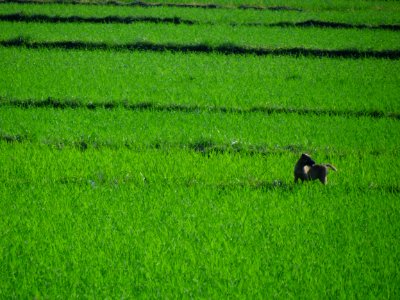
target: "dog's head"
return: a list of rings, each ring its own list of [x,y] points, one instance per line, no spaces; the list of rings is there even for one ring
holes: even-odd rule
[[[304,165],[306,165],[311,166],[315,164],[315,162],[308,154],[304,153],[301,156],[300,160],[301,160]]]

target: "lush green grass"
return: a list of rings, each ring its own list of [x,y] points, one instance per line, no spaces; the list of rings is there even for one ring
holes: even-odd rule
[[[61,23],[57,24],[0,22],[1,29],[0,39],[11,39],[20,36],[28,37],[35,41],[68,41],[72,40],[102,42],[113,44],[141,41],[156,43],[196,44],[203,43],[214,46],[229,43],[242,46],[274,48],[284,48],[301,47],[321,49],[370,49],[379,50],[388,49],[395,50],[399,48],[400,33],[382,30],[339,29],[313,28],[275,28],[238,26],[234,27],[227,25],[198,25],[148,24],[141,23],[128,25],[124,24],[103,24]]]
[[[204,4],[211,3],[235,6],[243,4],[266,6],[278,6],[301,7],[306,9],[323,10],[338,10],[351,9],[355,10],[359,9],[363,10],[366,9],[370,10],[382,8],[395,10],[398,6],[392,1],[386,1],[378,0],[368,1],[356,0],[348,1],[344,0],[328,1],[323,2],[316,0],[303,1],[295,0],[237,0],[214,0],[216,1],[206,0],[193,1],[183,0],[166,0],[162,1],[150,0],[145,2],[164,3],[199,3]],[[130,0],[123,0],[120,2],[130,2]],[[96,3],[96,0],[92,1]]]
[[[400,113],[399,60],[239,56],[235,55],[100,51],[0,48],[0,299],[101,298],[312,298],[400,298],[400,250],[398,246],[400,207],[399,120],[390,116],[356,117],[355,112]],[[66,15],[160,14],[209,20],[215,16],[219,25],[183,26],[154,25],[28,24],[0,22],[0,40],[26,34],[37,40],[78,39],[121,43],[147,39],[181,41],[216,43],[240,40],[255,46],[259,42],[285,47],[306,43],[336,47],[347,38],[364,38],[347,44],[363,47],[396,44],[396,33],[380,31],[273,29],[229,27],[230,21],[286,19],[303,13],[263,12],[228,9],[209,10],[165,8],[153,9],[48,5],[0,5],[0,14],[15,8],[36,13],[58,14],[64,7]],[[368,15],[376,15],[370,22],[384,22],[383,15],[388,12],[388,23],[399,18],[392,2],[340,1],[319,4],[314,0],[301,4],[312,14],[339,17],[339,11],[350,21],[366,23]],[[317,162],[333,163],[339,170],[329,174],[327,187],[315,182],[293,184],[293,167],[302,151],[309,152]],[[29,102],[46,104],[48,97],[69,103],[86,103],[75,108],[53,109],[51,100],[43,107],[18,107]],[[262,113],[252,109],[257,107],[290,108],[304,113]],[[146,107],[131,111],[129,104],[151,103],[166,107],[163,111]],[[300,5],[297,1],[249,1],[245,3]],[[95,108],[90,102],[124,104],[111,109]],[[236,5],[242,1],[216,0],[215,3]],[[338,36],[338,42],[332,42],[332,35]],[[308,109],[324,114],[306,113]]]
[[[300,108],[345,109],[352,110],[378,110],[386,112],[400,112],[400,104],[397,97],[400,93],[399,76],[399,61],[371,59],[359,60],[295,58],[287,57],[267,57],[185,54],[129,52],[45,50],[8,49],[2,48],[0,52],[0,70],[2,77],[0,84],[0,96],[15,99],[45,99],[49,96],[60,99],[76,99],[87,102],[94,101],[127,101],[133,103],[144,102],[190,104],[246,108],[261,105]]]
[[[387,1],[377,0],[369,1],[355,0],[349,1],[345,0],[327,1],[322,2],[318,0],[312,0],[307,2],[296,0],[242,0],[214,0],[216,1],[206,0],[193,1],[183,0],[166,0],[160,1],[154,0],[145,1],[143,2],[154,3],[162,3],[166,4],[171,3],[205,4],[216,4],[234,8],[240,5],[271,6],[286,6],[303,8],[309,10],[314,10],[318,11],[323,10],[334,10],[343,11],[350,10],[354,11],[365,10],[374,10],[378,11],[383,10],[397,10],[397,6],[396,1]],[[80,0],[81,4],[94,3],[103,3],[108,1],[98,0]],[[133,2],[130,0],[117,1],[117,2],[128,3]],[[42,0],[43,3],[49,2],[53,3],[56,1],[50,0]],[[64,1],[68,2],[69,0]]]
[[[390,9],[364,10],[344,10],[337,11],[332,9],[319,11],[309,10],[301,12],[283,11],[232,10],[180,8],[166,7],[156,7],[152,8],[132,7],[94,6],[57,4],[43,5],[0,4],[0,14],[22,13],[31,14],[39,14],[69,16],[87,16],[103,17],[112,15],[126,17],[141,16],[166,17],[180,17],[184,19],[228,25],[232,23],[263,23],[267,24],[286,21],[298,22],[313,19],[354,24],[400,24],[400,11],[394,8]]]
[[[383,186],[374,185],[376,172],[385,160],[370,156],[348,157],[336,162],[342,171],[331,175],[331,185],[326,187],[316,184],[293,186],[286,171],[292,166],[295,155],[269,157],[220,155],[208,157],[185,151],[147,151],[139,154],[128,150],[65,150],[61,151],[27,144],[0,144],[2,165],[0,194],[2,199],[13,199],[1,202],[1,292],[2,297],[106,297],[222,297],[334,297],[343,296],[391,298],[398,295],[399,274],[397,269],[399,254],[397,243],[399,208],[398,196]],[[394,167],[386,173],[387,178],[398,175]],[[390,162],[395,167],[399,162]],[[378,178],[385,179],[380,172]]]
[[[240,114],[203,112],[195,113],[139,111],[129,111],[122,109],[111,110],[99,109],[94,111],[78,109],[59,110],[55,109],[25,109],[2,107],[0,111],[0,136],[18,137],[29,142],[42,144],[57,148],[80,147],[81,143],[86,143],[89,148],[104,148],[118,149],[127,147],[136,151],[143,151],[159,147],[163,149],[199,149],[203,146],[207,149],[225,149],[233,152],[237,151],[266,153],[284,153],[289,150],[296,152],[324,153],[328,155],[348,155],[357,153],[386,154],[395,156],[399,154],[399,145],[393,141],[400,140],[400,124],[399,120],[344,117],[322,116],[313,115],[307,116],[292,114],[277,114],[267,115],[260,113],[252,113]]]
[[[12,187],[33,186],[37,188],[55,185],[54,188],[67,184],[83,188],[121,188],[129,186],[140,189],[146,186],[159,190],[163,188],[180,189],[189,187],[225,189],[237,189],[242,196],[249,189],[286,192],[301,191],[303,196],[312,191],[324,192],[324,188],[333,189],[344,195],[346,191],[355,195],[359,193],[368,199],[368,192],[379,191],[384,196],[399,194],[399,184],[397,179],[399,174],[399,160],[391,153],[348,153],[344,155],[331,155],[315,152],[312,156],[319,162],[330,162],[338,168],[337,172],[331,172],[328,177],[329,184],[325,187],[318,182],[297,185],[293,183],[293,167],[299,156],[298,153],[287,152],[267,155],[259,154],[248,155],[239,153],[211,153],[207,155],[188,149],[145,149],[145,151],[136,151],[128,149],[89,148],[84,151],[74,148],[59,149],[36,143],[8,144],[1,141],[2,157],[2,169],[1,180],[3,187],[7,190]],[[11,208],[13,204],[6,201],[1,204]],[[391,203],[398,209],[398,202]],[[289,195],[285,194],[277,197],[284,198]],[[240,202],[247,202],[245,198]],[[382,168],[382,165],[391,167]],[[59,198],[54,197],[54,202]],[[48,195],[50,201],[52,195]]]

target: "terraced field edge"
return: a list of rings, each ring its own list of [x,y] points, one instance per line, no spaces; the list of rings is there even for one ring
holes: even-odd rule
[[[69,16],[51,16],[39,14],[34,14],[30,15],[22,13],[17,13],[15,14],[8,14],[0,15],[0,21],[19,22],[24,22],[31,23],[29,22],[52,23],[111,23],[130,24],[139,22],[148,23],[180,24],[193,25],[199,22],[188,20],[182,19],[178,17],[166,18],[147,16],[125,17],[117,16],[95,17]]]
[[[332,116],[355,117],[386,118],[400,120],[400,113],[395,112],[371,111],[337,110],[329,109],[307,108],[298,108],[267,106],[256,106],[248,108],[242,108],[219,106],[206,106],[179,104],[161,104],[150,102],[128,103],[127,101],[121,102],[116,101],[104,102],[91,102],[87,103],[79,100],[67,100],[55,99],[50,97],[44,100],[34,99],[20,100],[22,99],[8,99],[0,97],[0,106],[9,106],[23,108],[51,108],[64,109],[69,108],[76,109],[80,108],[87,109],[112,109],[123,108],[128,110],[143,111],[161,111],[184,112],[188,113],[205,111],[219,113],[238,113],[242,114],[255,113],[274,114],[272,113],[287,114],[310,115],[325,115]]]
[[[29,23],[33,22],[48,23],[108,23],[129,24],[141,22],[142,23],[154,23],[196,25],[200,24],[215,25],[217,23],[207,22],[201,22],[194,20],[183,19],[179,17],[169,17],[164,18],[149,16],[138,16],[132,17],[112,16],[100,17],[68,16],[34,14],[17,13],[13,14],[6,14],[0,15],[0,21],[15,22],[24,22]],[[311,27],[341,29],[358,29],[381,30],[400,31],[400,24],[382,24],[378,25],[362,24],[354,24],[316,20],[311,19],[306,21],[296,22],[261,23],[228,23],[232,26],[253,26],[276,27],[294,27],[307,28]]]
[[[126,141],[120,142],[103,139],[94,139],[86,137],[82,137],[71,140],[60,137],[49,139],[47,138],[43,139],[24,133],[9,133],[0,131],[0,141],[11,144],[26,143],[34,143],[46,145],[59,150],[67,148],[74,148],[84,152],[89,149],[93,149],[97,150],[105,148],[118,150],[124,148],[139,151],[154,149],[163,150],[178,150],[186,149],[208,155],[212,153],[216,154],[231,153],[239,153],[249,155],[267,155],[287,153],[288,152],[297,153],[307,150],[300,145],[291,145],[270,147],[266,145],[255,145],[243,144],[239,142],[235,142],[224,144],[214,142],[212,139],[201,139],[188,143],[178,143],[163,141],[159,141],[149,142],[145,144],[138,144],[133,141]],[[378,155],[382,153],[374,153],[374,155]],[[335,151],[331,149],[329,151]]]
[[[214,9],[245,9],[260,10],[283,11],[291,11],[300,12],[303,10],[295,7],[285,6],[269,6],[247,5],[243,5],[245,4],[234,6],[224,5],[209,3],[205,4],[199,3],[154,3],[150,3],[142,1],[124,2],[116,1],[117,0],[109,1],[85,1],[73,0],[71,1],[61,0],[1,0],[0,4],[5,3],[28,4],[62,4],[85,5],[126,6],[153,7],[166,7],[189,8]]]
[[[210,188],[225,191],[241,189],[246,188],[252,190],[258,190],[266,192],[271,191],[275,191],[294,192],[300,185],[283,179],[264,180],[260,179],[223,181],[212,183],[195,181],[191,178],[177,178],[163,183],[164,186],[180,186],[189,187],[200,186],[203,188]],[[136,185],[145,186],[159,185],[160,181],[152,181],[143,175],[141,181],[136,178],[125,177],[121,176],[121,178],[100,178],[95,181],[89,177],[79,177],[65,176],[58,179],[49,179],[51,180],[42,179],[41,183],[51,185],[55,184],[70,185],[87,185],[93,188],[102,186],[115,187],[126,185]],[[347,188],[348,189],[355,190],[361,193],[366,194],[376,191],[374,192],[386,193],[394,195],[400,194],[400,187],[395,185],[385,184],[387,185],[378,185],[359,185],[355,187]],[[30,184],[37,184],[34,181],[21,179],[14,180],[13,184],[26,186]]]
[[[41,144],[57,151],[66,151],[73,149],[83,152],[89,150],[96,151],[105,148],[118,151],[124,149],[135,151],[145,151],[153,149],[168,152],[186,150],[198,152],[206,159],[214,155],[227,154],[237,154],[249,156],[258,155],[264,156],[279,155],[285,155],[289,153],[293,153],[297,154],[305,151],[305,149],[299,145],[290,145],[279,147],[269,147],[265,145],[242,145],[241,143],[221,144],[217,144],[210,140],[201,140],[187,144],[175,144],[171,143],[163,144],[155,143],[151,144],[146,147],[136,147],[134,143],[111,144],[109,141],[102,141],[98,140],[92,141],[83,139],[71,141],[62,140],[42,141],[34,141],[26,135],[10,134],[0,133],[0,143],[5,142],[10,144],[17,143],[28,143]],[[212,184],[195,180],[195,182],[192,178],[178,177],[168,183],[191,186],[196,185],[207,186],[224,189],[247,188],[265,190],[267,191],[276,189],[291,190],[296,186],[292,181],[277,179],[273,180],[249,179],[219,182]],[[400,194],[400,185],[382,185],[370,184],[366,186],[358,186],[357,188],[360,192],[367,193],[373,190],[385,192],[393,194]],[[67,184],[92,184],[91,179],[84,177],[62,177],[57,180],[56,183]],[[379,152],[345,153],[331,149],[326,154],[337,157],[372,155],[376,156],[388,154]],[[108,185],[114,185],[117,180],[119,184],[135,184],[132,178],[115,178],[103,179],[95,184]],[[28,184],[30,182],[19,178],[14,184]],[[147,184],[155,184],[143,176],[143,183]],[[55,183],[53,178],[50,183]],[[396,154],[390,153],[395,156]]]
[[[323,153],[327,156],[332,156],[344,158],[350,156],[358,156],[371,155],[377,157],[385,155],[397,156],[398,151],[392,150],[372,150],[359,152],[358,150],[353,150],[349,151],[331,148],[328,149],[323,147],[310,149],[311,148],[299,144],[277,145],[272,146],[264,144],[250,144],[237,141],[226,143],[217,142],[209,138],[200,138],[191,142],[175,142],[158,140],[150,141],[146,141],[146,143],[139,144],[133,140],[115,141],[106,139],[86,137],[66,138],[62,136],[52,138],[44,137],[40,137],[26,133],[11,133],[0,131],[0,142],[11,144],[29,143],[46,146],[57,150],[72,149],[76,149],[83,152],[91,149],[95,150],[108,149],[116,150],[127,149],[139,152],[151,150],[171,151],[178,150],[187,150],[196,152],[208,157],[211,155],[226,154],[238,154],[250,156],[261,155],[261,156],[282,155],[289,153],[300,154],[298,153],[306,152],[312,155],[317,152]]]
[[[16,39],[0,40],[0,46],[7,47],[22,47],[32,49],[49,48],[53,48],[69,50],[100,50],[123,51],[142,51],[163,52],[167,51],[171,52],[192,53],[218,53],[228,55],[246,55],[267,56],[271,55],[278,56],[297,56],[320,57],[357,59],[372,58],[389,59],[396,60],[400,58],[400,50],[383,50],[379,51],[375,50],[339,49],[315,49],[299,47],[291,48],[273,48],[251,47],[245,47],[232,44],[224,44],[216,46],[212,46],[207,44],[160,44],[148,42],[138,42],[123,44],[114,44],[95,42],[73,41],[31,41],[24,37],[17,37]]]

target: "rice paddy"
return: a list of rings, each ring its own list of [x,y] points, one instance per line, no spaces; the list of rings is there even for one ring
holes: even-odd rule
[[[396,299],[400,295],[399,248],[400,135],[399,77],[399,13],[393,1],[340,1],[330,3],[286,1],[286,9],[271,10],[283,2],[246,1],[236,2],[220,0],[213,2],[201,1],[201,5],[215,4],[215,8],[204,8],[180,1],[147,2],[148,6],[96,3],[0,3],[0,296],[5,299],[104,298],[373,298]],[[293,183],[293,167],[303,151],[309,153],[317,162],[334,164],[339,171],[329,173],[326,187],[318,182]],[[305,27],[294,23],[308,20],[352,24],[359,28],[315,26]],[[191,24],[159,22],[160,18],[190,20]],[[103,18],[117,16],[114,22],[93,22],[86,18]],[[4,20],[1,16],[18,14],[26,20]],[[121,18],[138,18],[143,21],[124,23]],[[258,6],[243,10],[239,5]],[[286,49],[303,49],[296,54]],[[26,18],[39,14],[41,19]],[[377,55],[390,52],[393,56]]]

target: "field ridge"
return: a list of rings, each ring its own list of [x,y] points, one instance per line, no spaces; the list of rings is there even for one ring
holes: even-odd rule
[[[246,10],[250,9],[255,10],[287,11],[301,12],[303,9],[287,6],[267,6],[249,5],[243,4],[235,6],[229,5],[225,5],[209,3],[205,4],[199,3],[165,3],[159,2],[157,3],[153,2],[151,3],[143,1],[121,2],[116,0],[106,1],[85,1],[85,2],[77,0],[73,1],[53,0],[48,1],[44,0],[0,0],[0,4],[6,3],[27,4],[60,4],[87,5],[93,5],[116,6],[124,6],[155,7],[165,7],[188,8],[215,9],[241,9]]]
[[[258,190],[266,192],[271,191],[294,192],[300,185],[287,180],[277,179],[271,180],[255,179],[246,179],[227,181],[222,181],[211,183],[186,177],[174,177],[163,181],[163,187],[183,187],[188,188],[196,186],[226,191],[229,190],[243,189]],[[159,185],[160,181],[152,181],[147,178],[143,179],[143,183],[136,178],[131,178],[118,174],[121,177],[105,178],[95,181],[89,176],[65,176],[55,179],[42,178],[40,184],[51,185],[59,184],[62,185],[87,185],[96,188],[101,186],[106,187],[117,187],[125,185],[136,185],[141,186],[145,185],[150,187]],[[378,185],[359,185],[346,188],[365,194],[375,192],[388,193],[394,195],[400,194],[400,186],[392,184],[382,184]],[[22,185],[26,186],[32,184],[38,184],[37,180],[25,180],[18,178],[13,180],[13,185]]]
[[[202,24],[205,25],[216,25],[219,23],[207,22],[202,22],[195,20],[183,19],[179,17],[168,17],[138,16],[125,17],[121,16],[113,15],[102,17],[79,16],[77,15],[69,16],[51,15],[39,14],[14,13],[12,14],[4,14],[0,15],[0,21],[15,22],[21,22],[32,23],[36,22],[45,23],[108,23],[129,24],[141,22],[144,23],[153,23],[196,25]],[[320,28],[343,29],[356,29],[400,31],[400,24],[381,24],[377,25],[365,24],[356,24],[309,19],[304,21],[294,22],[285,21],[273,23],[228,23],[232,26],[245,26],[284,27],[293,27],[306,28],[313,27]]]
[[[382,30],[400,31],[400,24],[381,24],[377,25],[365,24],[352,24],[348,23],[327,21],[310,19],[305,21],[293,22],[280,22],[268,24],[259,23],[247,24],[246,25],[262,26],[275,27],[301,27],[305,28],[312,27],[326,28],[341,29],[369,29],[373,30],[377,29]]]
[[[130,24],[140,22],[153,23],[180,24],[193,25],[199,22],[196,21],[188,20],[183,19],[179,17],[164,17],[166,18],[147,16],[124,17],[118,16],[94,17],[72,16],[52,16],[41,14],[34,14],[16,13],[14,14],[6,14],[0,15],[0,21],[21,22],[59,23],[111,23]]]
[[[224,44],[216,46],[205,44],[184,44],[140,42],[121,44],[114,44],[98,42],[70,41],[30,41],[29,38],[22,37],[18,37],[13,39],[0,40],[0,46],[7,47],[23,47],[31,49],[52,48],[70,50],[94,50],[131,51],[173,52],[210,53],[219,53],[227,55],[246,55],[267,56],[271,55],[280,56],[302,56],[357,59],[372,58],[390,59],[395,60],[400,59],[400,50],[380,50],[336,49],[322,49],[298,47],[290,48],[274,48],[252,47],[245,47],[233,44]]]
[[[396,112],[386,112],[375,110],[356,111],[354,110],[341,110],[314,108],[300,108],[272,106],[254,106],[249,108],[245,108],[218,106],[207,106],[180,104],[175,103],[167,104],[161,104],[150,102],[143,102],[133,103],[112,101],[106,102],[86,102],[78,100],[63,100],[50,97],[44,100],[34,99],[20,100],[22,99],[8,99],[0,97],[0,106],[9,106],[23,108],[50,108],[65,109],[69,108],[74,109],[113,109],[122,108],[135,111],[157,111],[186,112],[188,113],[205,111],[219,113],[237,113],[241,114],[256,113],[275,114],[273,113],[284,114],[313,115],[344,116],[345,117],[354,117],[387,118],[400,120],[400,113]]]
[[[105,149],[116,150],[127,149],[131,151],[138,152],[153,150],[166,151],[166,152],[183,150],[192,151],[208,157],[213,155],[234,154],[238,154],[248,156],[259,156],[284,155],[291,153],[297,154],[305,152],[312,154],[316,152],[324,153],[328,156],[333,156],[342,158],[355,155],[361,157],[365,155],[371,155],[375,157],[386,155],[397,156],[397,150],[371,150],[367,151],[335,149],[331,148],[327,149],[323,147],[310,149],[306,146],[297,144],[279,145],[273,145],[235,142],[217,142],[212,139],[206,138],[200,138],[191,142],[175,142],[158,140],[148,141],[143,144],[138,143],[133,140],[115,141],[105,138],[95,138],[87,137],[67,138],[60,136],[55,138],[41,137],[24,133],[12,133],[0,132],[0,142],[4,142],[8,144],[15,144],[30,143],[37,144],[59,150],[74,149],[84,152],[90,149],[95,151]]]

